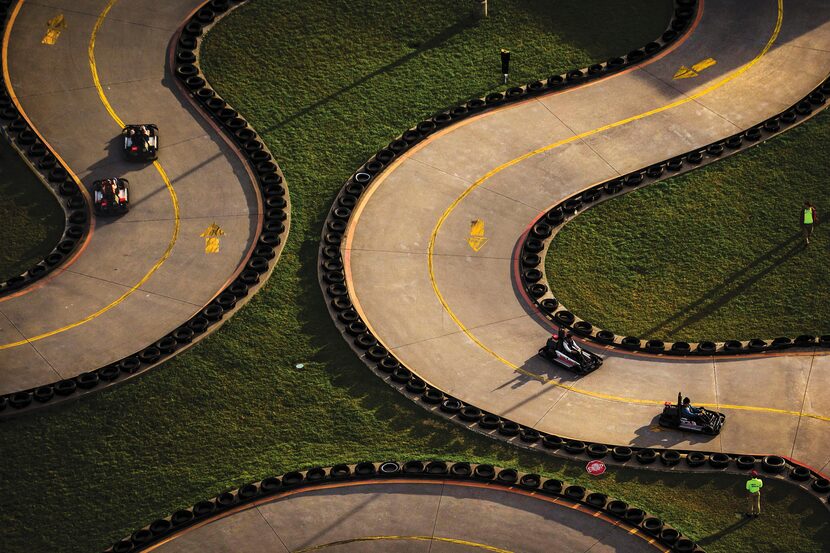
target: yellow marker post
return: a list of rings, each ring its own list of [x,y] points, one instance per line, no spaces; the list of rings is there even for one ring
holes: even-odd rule
[[[226,234],[214,221],[200,236],[205,238],[205,254],[218,253],[220,248],[220,237]]]
[[[473,220],[471,223],[471,231],[467,241],[469,246],[476,252],[478,252],[485,245],[488,240],[485,236],[485,223],[481,220]]]
[[[674,80],[698,77],[701,72],[710,67],[716,65],[717,61],[712,58],[707,58],[695,64],[690,68],[683,65],[680,68],[674,75]]]
[[[62,31],[68,26],[62,13],[50,19],[47,23],[47,31],[42,40],[41,43],[47,45],[54,45]]]

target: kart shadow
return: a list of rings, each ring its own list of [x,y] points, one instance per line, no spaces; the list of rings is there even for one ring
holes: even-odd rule
[[[125,176],[129,178],[128,174],[139,171],[152,164],[152,161],[146,161],[140,160],[134,161],[125,159],[122,144],[122,137],[120,133],[115,135],[105,144],[103,154],[99,160],[87,167],[88,175],[84,180],[89,181],[88,188],[91,188],[92,181],[115,176]]]
[[[582,374],[567,370],[546,359],[537,353],[537,354],[525,360],[518,370],[521,373],[534,375],[543,380],[548,381],[552,380],[559,382],[574,382],[591,373]]]
[[[656,414],[649,424],[641,427],[635,431],[636,437],[631,441],[631,445],[639,447],[658,447],[663,448],[674,447],[680,444],[687,444],[692,445],[712,443],[719,436],[690,432],[685,432],[678,430],[666,428],[659,425],[660,414]]]

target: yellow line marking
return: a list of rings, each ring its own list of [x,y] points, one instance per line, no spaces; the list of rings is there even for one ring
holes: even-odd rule
[[[717,64],[716,60],[712,58],[707,58],[695,64],[690,69],[684,65],[681,65],[680,69],[676,72],[673,78],[676,80],[697,77],[703,71],[708,68]]]
[[[497,553],[514,553],[508,550],[465,540],[430,536],[392,536],[371,536],[342,540],[296,550],[292,553],[304,553],[316,551],[335,546],[362,542],[381,541],[433,541],[449,543],[467,546]]]
[[[467,241],[469,246],[476,252],[480,251],[483,246],[485,245],[488,240],[485,236],[485,223],[481,220],[473,220],[471,223],[471,228],[470,235]]]
[[[61,33],[67,26],[63,13],[51,18],[47,23],[47,31],[42,40],[41,43],[47,45],[54,45]]]
[[[431,234],[428,249],[428,263],[429,275],[433,290],[445,311],[466,336],[483,350],[502,363],[519,373],[541,382],[578,394],[600,399],[624,403],[647,405],[663,405],[665,401],[623,397],[582,389],[544,378],[526,370],[506,359],[487,346],[464,325],[450,307],[438,287],[435,275],[434,260],[434,252],[437,236],[444,223],[462,201],[476,189],[492,177],[504,170],[537,155],[602,132],[628,124],[691,102],[724,86],[749,70],[767,53],[778,38],[783,22],[783,0],[778,0],[778,13],[775,27],[765,46],[751,61],[708,87],[690,96],[685,97],[660,107],[561,140],[526,153],[491,170],[472,184],[443,212]],[[701,404],[718,409],[741,410],[801,416],[829,422],[830,417],[796,411],[754,406]]]
[[[220,248],[220,237],[226,234],[214,221],[200,236],[205,238],[205,253],[218,253]]]
[[[177,240],[180,224],[180,211],[176,193],[165,171],[158,161],[154,161],[153,165],[163,180],[171,197],[175,218],[173,233],[164,253],[147,273],[133,286],[110,304],[89,315],[78,321],[50,331],[15,342],[0,345],[0,350],[9,349],[46,338],[80,326],[94,319],[117,306],[147,282],[150,278],[169,257]],[[110,0],[99,16],[93,29],[88,48],[89,63],[94,83],[100,98],[106,109],[111,116],[122,129],[125,125],[112,108],[104,92],[99,79],[94,54],[95,39],[107,15],[117,0]],[[18,2],[18,8],[22,5],[24,0]]]

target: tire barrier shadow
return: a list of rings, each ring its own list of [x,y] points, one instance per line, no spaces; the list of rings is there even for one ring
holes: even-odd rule
[[[21,292],[25,288],[63,266],[77,255],[78,249],[88,239],[92,212],[91,203],[87,192],[83,185],[43,137],[31,124],[21,107],[4,73],[4,77],[0,86],[0,133],[48,190],[55,196],[65,215],[63,236],[47,256],[21,274],[0,282],[0,298]],[[0,31],[7,42],[7,24],[11,10],[12,0],[0,0]]]
[[[827,97],[830,93],[830,79],[826,79],[806,96],[784,111],[760,124],[707,146],[590,187],[556,204],[533,222],[526,234],[520,238],[517,249],[521,248],[515,262],[514,285],[534,308],[536,318],[569,328],[578,336],[607,346],[644,354],[685,356],[692,355],[741,355],[777,352],[794,347],[801,348],[830,347],[830,335],[817,336],[804,334],[795,337],[757,338],[748,340],[704,341],[698,343],[672,342],[635,336],[618,336],[611,330],[598,328],[591,323],[578,317],[559,302],[545,284],[544,259],[553,237],[563,225],[572,220],[575,215],[601,202],[732,155],[757,145],[811,118],[828,106]],[[713,288],[698,300],[670,319],[663,320],[649,331],[653,332],[672,323],[671,333],[709,315],[748,288],[802,249],[798,232],[782,241],[750,264],[729,276],[722,285]]]
[[[297,119],[307,115],[335,100],[343,95],[376,77],[387,73],[405,64],[424,53],[441,46],[446,42],[464,30],[473,26],[473,21],[469,19],[458,21],[417,46],[415,50],[365,75],[325,97],[320,99],[288,116],[274,125],[266,128],[264,132],[271,132],[279,129],[291,123]]]
[[[353,210],[372,181],[406,151],[435,132],[470,116],[519,100],[580,85],[638,64],[662,51],[689,29],[697,14],[697,0],[676,0],[675,18],[660,39],[630,53],[584,69],[577,69],[520,87],[512,87],[504,94],[495,92],[442,111],[405,132],[376,154],[347,180],[334,202],[322,230],[319,251],[318,277],[330,315],[346,341],[365,364],[386,383],[426,410],[462,425],[475,432],[527,449],[571,460],[602,459],[609,463],[655,470],[666,470],[747,473],[755,467],[768,475],[795,484],[825,500],[830,492],[830,480],[816,470],[782,456],[697,451],[595,443],[541,432],[462,401],[428,382],[405,366],[372,334],[351,302],[341,254],[341,245]],[[655,351],[659,344],[620,340],[607,330],[593,331],[593,327],[564,309],[541,282],[545,275],[539,267],[546,245],[556,227],[564,223],[578,208],[658,180],[665,174],[678,173],[730,154],[779,133],[784,128],[809,117],[824,106],[830,86],[829,79],[792,108],[744,132],[667,161],[593,187],[567,199],[548,211],[517,244],[523,254],[533,254],[537,258],[523,265],[519,255],[517,268],[522,268],[515,283],[520,291],[530,294],[546,320],[572,327],[575,333],[608,344],[616,344],[630,350]],[[804,339],[788,339],[763,345],[771,350],[804,344]],[[716,345],[700,344],[696,350],[710,355],[718,349]],[[821,344],[830,346],[830,336],[821,338]],[[509,385],[521,386],[520,379]],[[725,345],[719,350],[733,351]]]
[[[457,462],[411,460],[403,463],[395,461],[342,464],[324,468],[313,468],[306,471],[295,471],[271,477],[224,492],[213,498],[201,501],[189,508],[178,510],[170,516],[153,521],[107,548],[104,553],[131,553],[143,551],[171,538],[182,531],[266,502],[270,502],[298,489],[354,481],[371,482],[385,479],[391,481],[472,482],[519,493],[531,493],[555,499],[557,503],[573,507],[620,526],[649,540],[653,540],[676,552],[704,552],[701,547],[664,521],[624,502],[580,486],[530,473],[484,464]]]
[[[168,52],[169,69],[176,77],[171,84],[207,121],[242,161],[255,188],[261,215],[261,223],[252,246],[229,284],[195,315],[180,326],[138,352],[96,370],[82,373],[77,376],[27,390],[0,395],[0,419],[16,416],[59,403],[123,382],[159,364],[186,349],[217,328],[242,306],[268,279],[279,257],[290,226],[290,203],[282,172],[267,147],[247,121],[207,84],[198,66],[198,53],[203,33],[226,13],[241,4],[242,0],[209,0],[196,10],[174,34]],[[77,210],[70,219],[74,229],[81,224],[75,220],[82,215],[86,221],[86,211]],[[78,185],[63,174],[61,188]],[[6,109],[17,113],[16,108],[1,108],[0,120],[5,120]],[[1,8],[7,10],[8,0],[0,0]],[[4,97],[0,93],[0,107]]]

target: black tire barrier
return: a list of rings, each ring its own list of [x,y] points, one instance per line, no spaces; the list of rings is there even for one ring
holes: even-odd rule
[[[637,337],[627,336],[622,339],[620,344],[623,348],[633,350],[639,348],[641,344],[641,340]]]
[[[709,463],[712,467],[717,469],[724,468],[728,466],[731,460],[729,456],[723,453],[714,453],[709,456]]]
[[[632,448],[625,446],[617,446],[612,449],[612,455],[613,459],[620,462],[624,462],[628,461],[632,458],[633,454]]]
[[[119,370],[127,374],[133,374],[140,368],[141,364],[141,360],[136,356],[132,356],[134,357],[129,357],[122,360],[118,363]]]
[[[623,518],[625,514],[629,507],[627,503],[623,501],[619,500],[610,500],[606,505],[606,510],[611,514],[619,518]]]
[[[584,453],[587,447],[585,443],[581,441],[577,440],[567,440],[564,445],[565,451],[573,455],[578,455]]]
[[[625,512],[623,516],[624,520],[629,523],[633,525],[638,525],[646,518],[646,513],[642,509],[630,507]]]
[[[56,395],[62,396],[66,396],[70,395],[76,391],[77,385],[75,381],[71,379],[65,379],[67,380],[58,381],[52,386]]]
[[[664,525],[662,521],[658,518],[654,517],[646,517],[641,524],[642,528],[648,533],[654,535],[659,534],[662,529]]]
[[[499,417],[495,415],[487,413],[485,414],[479,419],[478,424],[480,427],[486,430],[492,430],[498,428],[501,421]]]
[[[553,450],[557,450],[564,444],[564,440],[560,437],[551,435],[544,435],[542,439],[542,444],[545,449]]]
[[[699,467],[704,465],[708,459],[708,457],[706,454],[699,452],[689,452],[686,457],[686,462],[689,467]]]
[[[573,485],[565,488],[563,495],[575,501],[582,501],[586,494],[586,490],[583,486]]]
[[[743,455],[738,457],[735,461],[737,468],[741,470],[750,470],[755,466],[756,460],[754,456]]]
[[[115,380],[119,377],[121,373],[120,368],[116,365],[111,365],[98,369],[96,372],[98,376],[100,381],[110,382]]]
[[[763,458],[762,463],[762,467],[763,471],[769,473],[774,474],[778,474],[784,471],[786,467],[786,462],[782,457],[774,455],[770,455]]]
[[[830,493],[830,480],[823,478],[817,478],[812,482],[811,486],[812,490],[813,490],[819,494],[825,494]]]
[[[77,388],[88,389],[93,388],[98,385],[99,381],[99,376],[94,372],[86,372],[80,374],[74,378],[77,384]]]
[[[651,464],[657,459],[658,455],[656,451],[649,448],[645,448],[638,451],[635,455],[637,462],[641,464]]]
[[[441,405],[440,409],[444,412],[453,415],[459,413],[462,409],[464,407],[462,402],[454,398],[447,398]]]
[[[810,470],[805,467],[800,466],[796,466],[791,469],[789,473],[789,478],[796,481],[806,481],[811,478],[811,474]]]
[[[673,466],[678,464],[681,460],[681,456],[679,452],[672,450],[665,450],[660,453],[660,459],[662,464],[666,466]]]
[[[554,314],[554,318],[556,322],[564,326],[570,326],[575,321],[575,316],[570,311],[562,310],[558,311]]]
[[[351,479],[361,481],[396,477],[412,478],[426,482],[436,478],[449,478],[456,480],[484,481],[508,490],[516,486],[524,490],[537,491],[548,496],[561,497],[575,506],[580,503],[600,513],[604,511],[621,520],[627,530],[634,532],[640,530],[669,545],[688,542],[695,549],[695,544],[657,518],[640,509],[629,507],[627,503],[608,497],[604,493],[594,492],[577,485],[569,485],[557,479],[543,479],[539,474],[524,474],[514,469],[496,467],[486,464],[472,465],[466,462],[423,461],[413,460],[407,462],[389,461],[382,463],[361,462],[353,466],[342,464],[328,468],[314,467],[306,472],[293,471],[280,476],[272,476],[236,489],[223,492],[211,499],[199,501],[190,508],[180,509],[167,518],[156,519],[152,523],[133,532],[129,536],[114,543],[106,552],[137,552],[152,547],[194,524],[222,515],[227,509],[250,502],[255,499],[290,493],[299,486],[310,487],[326,484],[331,481],[343,482]]]
[[[522,428],[520,434],[520,440],[525,443],[534,443],[538,442],[541,438],[541,434],[537,431],[533,429],[527,428]]]
[[[609,449],[607,445],[603,444],[592,443],[587,446],[586,451],[588,456],[594,459],[600,459],[606,457],[608,453]]]
[[[518,424],[512,421],[501,420],[499,423],[498,431],[501,435],[509,437],[517,436],[520,432],[521,428]]]
[[[406,389],[410,392],[414,394],[421,394],[425,392],[427,388],[426,383],[422,380],[418,378],[413,376],[406,384]]]
[[[439,390],[432,388],[428,388],[421,396],[421,400],[428,404],[434,405],[441,404],[444,400],[444,394]]]
[[[559,495],[564,487],[564,483],[562,481],[555,479],[548,479],[542,483],[542,488],[544,491],[553,495]]]

